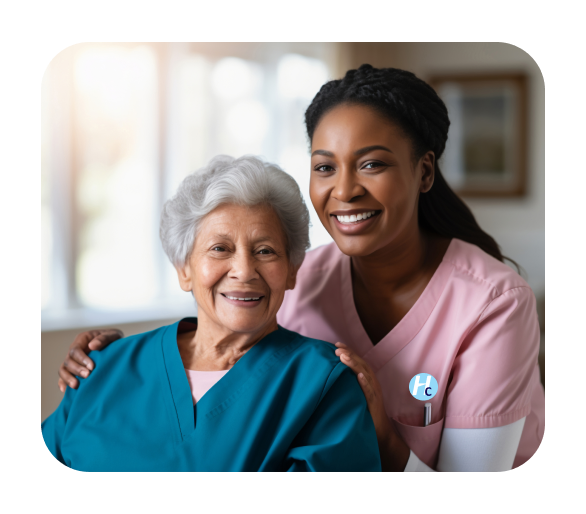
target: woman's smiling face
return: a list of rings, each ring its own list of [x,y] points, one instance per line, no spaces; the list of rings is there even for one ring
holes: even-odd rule
[[[198,317],[204,316],[218,327],[234,333],[252,333],[261,332],[273,324],[276,329],[276,314],[282,303],[285,291],[294,287],[297,269],[291,266],[287,254],[286,237],[278,217],[272,208],[262,205],[251,207],[235,205],[222,205],[206,216],[199,229],[189,261],[185,266],[177,269],[181,287],[186,291],[193,291],[198,307]]]
[[[419,193],[428,191],[433,183],[434,155],[428,151],[417,163],[413,162],[412,144],[399,128],[369,107],[341,104],[325,114],[315,129],[312,141],[310,196],[321,221],[343,253],[353,256],[367,256],[390,244],[400,244],[404,240],[418,234],[417,211]]]

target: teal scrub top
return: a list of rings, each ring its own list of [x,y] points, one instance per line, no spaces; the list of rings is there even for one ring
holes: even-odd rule
[[[42,423],[42,432],[47,447],[56,459],[73,469],[87,471],[381,471],[381,466],[375,429],[362,391],[354,374],[335,354],[335,347],[326,342],[308,338],[280,327],[253,346],[194,406],[191,391],[177,345],[177,335],[181,321],[153,331],[121,339],[99,352],[90,353],[96,365],[89,378],[81,380],[77,390],[68,388],[58,409]],[[185,318],[184,322],[197,323],[196,318]]]

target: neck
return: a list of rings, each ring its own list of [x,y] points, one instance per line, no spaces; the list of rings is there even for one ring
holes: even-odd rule
[[[198,315],[198,326],[197,330],[178,335],[178,345],[184,366],[188,369],[204,371],[216,371],[230,369],[246,352],[267,335],[279,328],[276,319],[252,332],[235,332],[217,324],[200,309]]]
[[[365,288],[380,291],[393,291],[420,279],[422,275],[427,275],[430,252],[430,237],[418,229],[411,232],[399,241],[395,241],[367,256],[352,257],[352,268],[353,276],[363,284]]]

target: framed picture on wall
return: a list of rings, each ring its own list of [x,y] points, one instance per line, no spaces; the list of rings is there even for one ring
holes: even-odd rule
[[[447,106],[451,122],[446,149],[439,163],[441,171],[453,189],[462,196],[522,196],[526,194],[527,158],[527,77],[523,74],[480,74],[474,75],[440,75],[432,77],[429,81]]]

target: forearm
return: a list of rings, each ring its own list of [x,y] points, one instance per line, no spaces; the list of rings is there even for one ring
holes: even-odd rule
[[[404,471],[410,456],[410,449],[397,433],[392,429],[385,441],[381,442],[379,440],[379,449],[381,461],[381,467],[383,472],[400,472]]]

